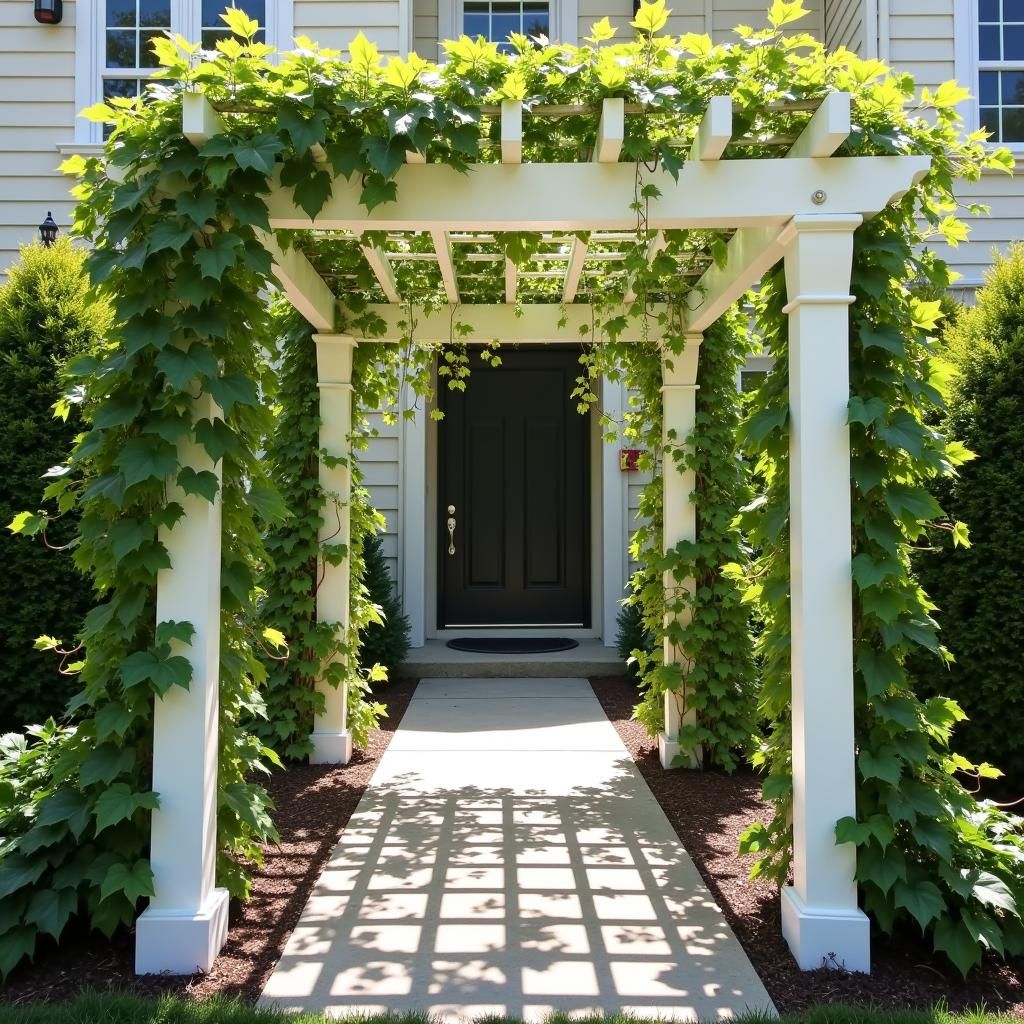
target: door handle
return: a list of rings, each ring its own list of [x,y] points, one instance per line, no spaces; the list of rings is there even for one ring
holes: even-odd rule
[[[449,536],[448,556],[455,556],[455,545],[454,536],[457,523],[454,515],[456,510],[454,505],[448,505],[448,511],[447,528]]]

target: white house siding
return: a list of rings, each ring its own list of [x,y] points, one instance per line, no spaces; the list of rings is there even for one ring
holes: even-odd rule
[[[301,0],[296,0],[294,8],[294,35],[306,35],[323,47],[345,50],[360,31],[385,54],[398,55],[406,46],[407,33],[402,31],[403,17],[408,8],[403,0]]]
[[[965,217],[971,228],[969,240],[953,249],[938,240],[930,245],[963,277],[954,286],[960,297],[969,300],[974,289],[982,284],[985,270],[991,266],[993,250],[1005,252],[1010,242],[1024,238],[1024,184],[1020,177],[1012,178],[1004,173],[986,172],[978,182],[961,185],[958,190],[959,199],[966,204],[975,202],[984,203],[991,208],[991,216]]]
[[[890,11],[887,46],[889,63],[899,69],[913,74],[919,86],[933,87],[955,77],[954,0],[890,0]],[[884,38],[881,53],[887,53]]]
[[[748,25],[756,29],[767,27],[766,15],[770,4],[761,0],[720,0],[713,4],[711,35],[715,42],[724,42],[735,39],[732,30],[738,24]],[[810,34],[821,40],[824,33],[824,0],[806,0],[805,6],[810,13],[793,27]]]
[[[67,180],[55,170],[62,159],[56,145],[72,141],[75,112],[74,87],[75,2],[65,2],[63,23],[54,27],[36,24],[31,0],[0,0],[0,275],[17,258],[19,245],[38,238],[38,226],[49,210],[63,229],[70,224],[73,203],[69,195]]]
[[[414,50],[425,59],[435,61],[440,58],[438,19],[438,0],[414,0],[413,13],[413,25],[412,29]]]
[[[359,454],[359,463],[363,476],[363,481],[369,491],[373,505],[386,518],[386,527],[382,539],[382,547],[392,578],[398,580],[399,542],[400,473],[399,466],[399,424],[387,425],[380,414],[373,414],[370,421],[379,432],[379,436],[370,438],[368,448]]]
[[[825,0],[824,9],[824,42],[829,49],[837,49],[842,46],[857,53],[865,53],[866,36],[865,27],[865,0]]]

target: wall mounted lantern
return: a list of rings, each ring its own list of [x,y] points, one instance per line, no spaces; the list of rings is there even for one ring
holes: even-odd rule
[[[46,219],[39,225],[40,238],[44,246],[49,247],[55,243],[59,230],[58,226],[52,217],[52,213],[48,211]]]
[[[58,24],[61,22],[63,13],[63,4],[62,0],[34,0],[34,15],[37,22],[45,24]]]

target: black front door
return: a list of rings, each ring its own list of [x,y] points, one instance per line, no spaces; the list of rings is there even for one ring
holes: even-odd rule
[[[439,400],[445,415],[439,426],[438,563],[440,627],[485,626],[588,626],[590,618],[589,563],[589,419],[579,414],[570,395],[579,370],[577,349],[531,347],[501,351],[501,365],[492,369],[475,355],[466,392],[450,392],[442,383]]]

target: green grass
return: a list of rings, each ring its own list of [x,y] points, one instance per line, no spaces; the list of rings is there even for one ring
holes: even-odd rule
[[[135,996],[88,994],[66,1004],[36,1004],[28,1006],[0,1006],[0,1024],[285,1024],[322,1024],[327,1019],[317,1013],[288,1015],[233,1000],[217,999],[201,1002],[168,996],[148,1000]],[[824,1004],[802,1014],[783,1015],[781,1024],[1012,1024],[1021,1024],[1018,1017],[981,1011],[954,1013],[937,1006],[933,1011],[891,1010],[872,1010]],[[552,1024],[596,1024],[643,1024],[643,1019],[620,1016],[579,1018],[558,1014],[549,1019]],[[348,1019],[354,1021],[376,1021],[391,1024],[430,1024],[427,1016],[421,1013]],[[751,1014],[738,1018],[738,1024],[766,1024],[771,1019],[761,1014]],[[488,1018],[493,1022],[500,1019],[515,1024],[513,1018]]]

